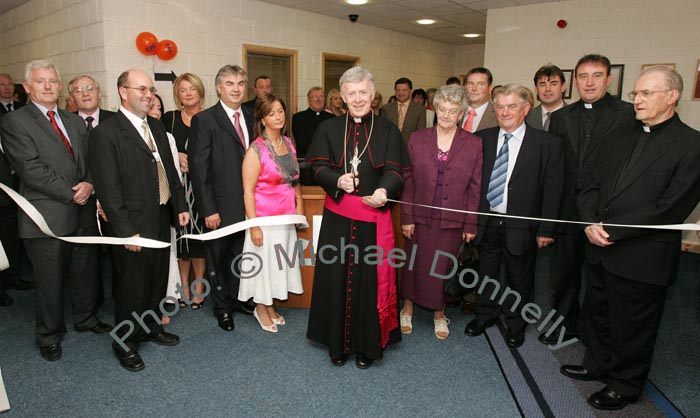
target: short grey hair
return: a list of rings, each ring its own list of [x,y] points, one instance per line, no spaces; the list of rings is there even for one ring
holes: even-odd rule
[[[660,65],[656,65],[651,67],[650,67],[643,70],[640,75],[640,79],[643,76],[653,72],[657,72],[661,73],[664,78],[666,85],[666,89],[672,90],[676,90],[680,93],[678,99],[674,104],[676,107],[682,95],[684,85],[682,76],[674,69],[666,66]]]
[[[24,82],[29,83],[30,75],[33,70],[38,69],[51,69],[55,71],[57,75],[59,82],[61,78],[59,70],[51,61],[44,59],[40,59],[38,60],[34,60],[29,62],[25,67],[24,78]]]
[[[531,102],[532,96],[532,92],[527,88],[519,84],[511,83],[503,86],[499,86],[494,89],[492,95],[494,99],[501,95],[505,96],[514,95],[520,98],[523,104]]]
[[[339,83],[342,92],[345,83],[358,83],[367,80],[371,82],[372,91],[375,91],[376,89],[374,78],[370,72],[364,68],[359,66],[354,66],[344,72],[340,78]]]
[[[445,85],[436,90],[433,100],[433,105],[435,109],[442,103],[451,103],[459,106],[460,110],[466,110],[468,107],[468,101],[469,95],[466,89],[460,85]]]

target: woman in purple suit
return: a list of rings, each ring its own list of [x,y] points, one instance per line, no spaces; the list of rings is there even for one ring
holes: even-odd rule
[[[468,94],[462,86],[443,86],[435,93],[433,105],[437,115],[437,126],[412,133],[407,149],[413,166],[403,173],[405,184],[402,198],[405,202],[460,210],[475,211],[479,209],[482,165],[482,142],[479,137],[460,128],[458,124],[467,107]],[[406,250],[410,252],[414,244],[418,246],[417,257],[411,269],[403,268],[402,295],[405,301],[400,317],[401,333],[411,334],[414,303],[434,311],[434,334],[439,339],[446,339],[449,335],[449,321],[444,312],[447,300],[443,292],[444,280],[430,275],[433,260],[437,250],[456,255],[462,240],[469,242],[477,235],[476,216],[406,204],[401,205],[402,222],[402,232],[406,240]],[[453,262],[441,255],[433,272],[443,274],[450,271]]]

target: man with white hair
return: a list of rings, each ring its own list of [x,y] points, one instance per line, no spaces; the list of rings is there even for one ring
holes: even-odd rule
[[[363,369],[370,367],[374,360],[382,358],[382,350],[390,341],[399,340],[396,283],[396,274],[385,258],[394,245],[391,212],[386,204],[388,198],[396,198],[403,187],[402,169],[409,164],[406,147],[397,126],[384,118],[375,117],[371,109],[371,103],[376,91],[372,73],[361,67],[352,67],[340,77],[341,95],[348,107],[347,115],[322,122],[315,134],[307,155],[307,160],[312,163],[315,180],[327,193],[319,239],[319,248],[327,247],[326,257],[320,257],[315,267],[314,283],[307,337],[328,346],[332,363],[340,367],[345,363],[349,354],[357,354],[356,367]],[[382,247],[384,258],[375,263],[365,263],[366,257],[377,257],[377,246]]]

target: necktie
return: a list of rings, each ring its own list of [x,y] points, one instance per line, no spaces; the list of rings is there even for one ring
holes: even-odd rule
[[[240,124],[240,117],[241,113],[239,112],[234,112],[233,116],[234,122],[234,127],[243,146],[245,150],[246,148],[246,142],[244,134],[242,128]]]
[[[7,111],[9,112],[13,111],[13,103],[9,103],[5,106],[7,107]]]
[[[157,160],[158,181],[159,197],[159,204],[166,204],[171,195],[170,192],[166,173],[160,157]],[[143,134],[148,147],[153,154],[157,151],[147,123],[145,120],[142,124]]]
[[[545,115],[546,116],[545,119],[543,126],[543,128],[545,131],[549,131],[549,129],[551,118],[551,112],[546,112]]]
[[[468,116],[464,124],[463,129],[469,132],[472,132],[473,127],[473,123],[476,112],[473,108],[468,112]]]
[[[401,131],[403,131],[403,126],[405,119],[407,109],[408,105],[407,103],[399,103],[398,114],[398,126]]]
[[[513,134],[504,134],[504,143],[499,151],[492,171],[487,193],[487,199],[489,202],[491,207],[495,207],[502,203],[503,201],[508,168],[508,142],[512,135]]]
[[[68,139],[58,125],[55,118],[55,111],[48,111],[47,114],[50,120],[52,126],[59,136],[67,150],[72,158],[74,158],[74,153],[71,145]]]
[[[94,120],[94,118],[90,116],[89,116],[85,118],[85,120],[87,127],[87,131],[90,132],[93,127],[92,123]]]

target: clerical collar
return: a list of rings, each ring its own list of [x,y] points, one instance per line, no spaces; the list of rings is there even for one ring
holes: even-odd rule
[[[611,97],[609,93],[606,93],[602,98],[595,102],[591,103],[584,102],[583,100],[580,101],[583,109],[589,110],[593,109],[598,110],[604,105],[611,100],[612,96]]]
[[[370,118],[372,115],[371,109],[367,114],[359,118],[357,117],[352,116],[348,111],[348,114],[349,118],[353,120],[354,123],[360,123],[367,122]]]
[[[678,114],[674,112],[674,115],[670,118],[662,122],[652,126],[649,126],[643,125],[643,128],[644,132],[648,132],[657,133],[665,128],[678,119],[679,119]]]

